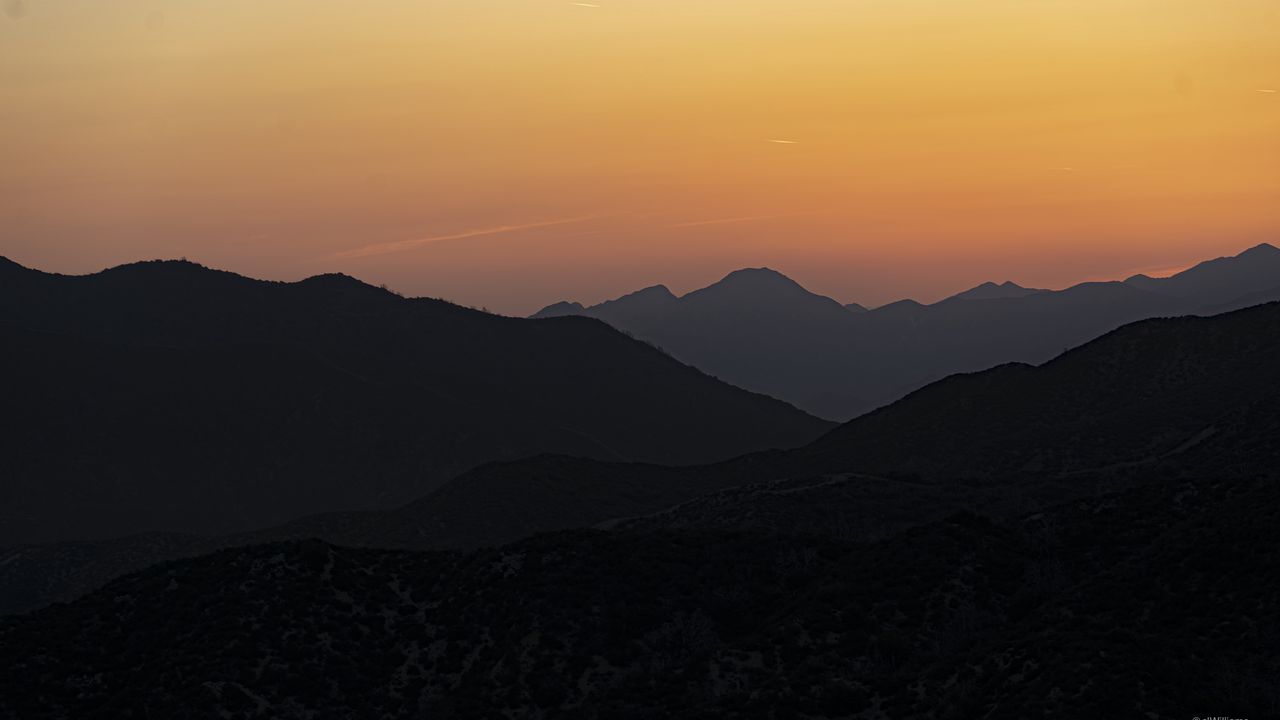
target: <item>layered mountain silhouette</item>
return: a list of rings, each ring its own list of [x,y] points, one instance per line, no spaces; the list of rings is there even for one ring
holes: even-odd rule
[[[1264,243],[1234,257],[1213,259],[1169,278],[1134,277],[1122,282],[1086,283],[1058,291],[1023,288],[1011,282],[987,283],[929,306],[907,299],[865,312],[809,292],[776,271],[765,269],[740,270],[707,288],[677,298],[660,286],[587,308],[575,303],[557,303],[534,315],[541,318],[570,315],[592,316],[659,346],[676,357],[733,384],[783,399],[817,415],[844,421],[889,403],[928,383],[958,372],[970,372],[1009,362],[1038,363],[1129,322],[1150,317],[1216,313],[1280,299],[1280,250]]]
[[[729,386],[599,322],[582,318],[535,321],[497,316],[430,299],[407,299],[341,275],[319,276],[296,283],[262,282],[184,262],[147,262],[76,277],[41,273],[0,259],[0,368],[7,379],[0,396],[6,410],[0,423],[0,544],[103,538],[155,529],[219,534],[264,527],[316,512],[394,508],[485,462],[554,452],[588,458],[680,464],[706,462],[766,448],[798,446],[815,438],[830,425],[776,400]]]
[[[343,278],[270,285],[183,265],[128,267],[124,273],[187,272],[168,304],[152,290],[66,293],[34,286],[105,281],[24,274],[4,288],[5,391],[4,513],[18,503],[63,534],[72,522],[107,529],[94,512],[136,523],[187,511],[180,488],[207,505],[209,515],[181,515],[191,526],[261,507],[305,507],[289,493],[322,497],[336,508],[247,533],[145,533],[104,540],[0,548],[0,612],[21,613],[0,618],[0,718],[794,717],[947,718],[1269,716],[1279,715],[1280,554],[1280,302],[1215,315],[1147,319],[1125,325],[1038,365],[1010,363],[937,381],[794,448],[759,451],[700,465],[615,461],[600,439],[682,453],[700,437],[731,438],[697,413],[650,446],[622,436],[681,405],[665,393],[696,393],[725,417],[756,412],[787,429],[824,426],[790,407],[723,385],[592,319],[502,319],[433,301],[407,301]],[[759,269],[692,298],[691,307],[738,321],[737,286],[792,298],[792,316],[934,322],[943,308],[1038,302],[1066,312],[1078,298],[1154,297],[1141,281],[927,305],[901,303],[861,315]],[[524,450],[561,441],[560,427],[574,427],[583,457],[546,454],[478,465],[433,488],[413,491],[440,452],[476,437],[520,438]],[[619,391],[575,362],[583,350],[664,379]],[[1223,260],[1178,281],[1207,296],[1233,262]],[[613,311],[687,302],[650,289]],[[585,397],[554,406],[575,381]],[[474,457],[513,446],[476,442],[476,448]],[[765,303],[753,312],[782,329]],[[592,402],[634,403],[594,412]],[[211,293],[209,281],[243,289]],[[618,421],[624,407],[643,416]]]
[[[53,600],[70,600],[119,575],[159,562],[243,544],[317,537],[340,545],[411,549],[472,549],[512,542],[543,532],[595,526],[625,530],[706,530],[763,533],[814,533],[851,542],[875,540],[964,511],[1004,521],[1057,503],[1151,483],[1203,478],[1233,480],[1274,475],[1280,464],[1280,303],[1272,303],[1219,316],[1147,320],[1126,326],[1043,365],[1008,365],[935,383],[890,406],[846,424],[801,449],[751,454],[711,465],[675,467],[552,456],[485,465],[456,478],[435,491],[391,511],[326,513],[253,533],[219,537],[145,534],[105,542],[13,547],[0,552],[0,612],[29,610]]]

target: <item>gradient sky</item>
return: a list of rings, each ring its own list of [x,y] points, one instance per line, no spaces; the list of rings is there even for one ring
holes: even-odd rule
[[[1280,0],[377,0],[0,0],[0,254],[42,269],[79,273],[145,258],[180,256],[254,276],[287,279],[336,270],[401,290],[523,315],[559,298],[593,302],[660,281],[679,293],[709,283],[737,267],[768,265],[827,295],[872,305],[908,296],[929,301],[990,279],[1057,288],[1081,280],[1165,270],[1280,238]]]

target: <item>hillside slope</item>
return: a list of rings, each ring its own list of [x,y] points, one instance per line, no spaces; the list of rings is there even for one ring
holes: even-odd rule
[[[842,717],[869,712],[888,718],[1083,716],[1171,717],[1203,703],[1235,717],[1268,717],[1280,710],[1273,642],[1280,627],[1276,568],[1280,542],[1273,516],[1280,508],[1275,481],[1179,481],[1061,506],[1003,525],[964,513],[866,546],[810,537],[729,533],[560,533],[469,555],[342,549],[314,541],[243,548],[152,569],[119,581],[75,603],[0,622],[0,716],[30,718],[231,717],[547,717]]]
[[[0,457],[9,477],[0,516],[0,544],[107,536],[165,528],[217,533],[240,531],[320,511],[391,508],[419,497],[453,476],[484,462],[553,452],[618,461],[688,464],[718,460],[755,450],[801,445],[830,426],[781,402],[724,384],[600,323],[581,318],[535,321],[495,316],[430,299],[404,299],[343,276],[323,276],[291,284],[256,281],[182,262],[141,263],[79,278],[44,274],[3,261],[0,266],[0,326],[7,352],[0,356],[0,371],[15,381],[0,389],[7,410]]]
[[[1198,477],[1241,478],[1274,473],[1280,458],[1280,303],[1215,317],[1150,320],[1127,327],[1038,368],[1015,366],[939,382],[888,408],[855,421],[798,450],[752,454],[716,464],[676,468],[548,456],[482,466],[393,511],[319,514],[259,532],[213,537],[143,535],[98,543],[14,547],[0,553],[0,611],[18,611],[76,597],[119,575],[155,563],[238,544],[315,537],[344,545],[415,549],[468,549],[505,544],[542,532],[594,526],[630,529],[698,529],[779,533],[812,532],[851,541],[875,540],[964,510],[1004,520],[1054,504],[1147,483]]]

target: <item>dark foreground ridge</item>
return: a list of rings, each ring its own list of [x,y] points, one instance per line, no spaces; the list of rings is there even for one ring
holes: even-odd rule
[[[155,568],[113,583],[82,600],[0,623],[0,716],[28,718],[268,717],[297,718],[521,717],[636,718],[656,717],[846,718],[1178,717],[1208,707],[1234,717],[1274,717],[1280,710],[1280,660],[1274,652],[1280,621],[1280,525],[1280,487],[1272,480],[1171,482],[1056,507],[1005,524],[964,513],[865,546],[809,536],[698,531],[643,533],[565,532],[471,555],[344,549],[314,541],[243,548]]]

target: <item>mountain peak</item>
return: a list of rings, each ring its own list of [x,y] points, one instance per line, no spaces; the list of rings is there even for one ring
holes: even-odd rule
[[[758,267],[756,268],[745,268],[733,271],[720,280],[716,285],[752,285],[756,286],[775,285],[786,285],[800,287],[798,283],[780,272],[767,267]]]
[[[874,308],[874,312],[908,312],[915,311],[925,308],[923,304],[913,299],[904,299]]]
[[[343,273],[325,273],[306,278],[300,283],[321,286],[334,286],[367,285],[361,281]]]
[[[213,269],[196,262],[182,259],[154,259],[122,264],[105,269],[91,276],[106,279],[111,282],[138,282],[164,285],[167,284],[188,289],[194,284],[219,284],[224,283],[238,285],[259,284],[272,282],[253,279],[222,270]]]
[[[297,283],[297,287],[306,291],[327,295],[348,297],[355,296],[383,299],[395,294],[385,286],[376,287],[351,276],[341,273],[326,273],[307,278]]]
[[[949,299],[977,300],[1011,298],[1018,298],[1042,292],[1042,290],[1027,288],[1011,281],[1005,281],[999,284],[989,281],[953,296]]]
[[[1142,290],[1158,292],[1165,280],[1160,278],[1155,278],[1149,275],[1140,273],[1129,277],[1124,280],[1122,284],[1129,287]]]
[[[179,259],[164,259],[158,258],[126,263],[104,269],[102,273],[123,272],[144,272],[153,271],[207,269],[201,265],[183,258]]]
[[[1217,268],[1238,265],[1241,260],[1255,261],[1280,259],[1280,249],[1269,243],[1264,242],[1247,249],[1233,256],[1224,256],[1202,262],[1172,277],[1176,277],[1184,275],[1193,274],[1206,268]]]
[[[1249,257],[1272,256],[1280,253],[1280,248],[1267,242],[1263,242],[1240,253],[1237,257]]]
[[[1194,297],[1203,302],[1225,302],[1251,292],[1275,288],[1280,280],[1280,249],[1268,243],[1261,243],[1234,256],[1226,256],[1203,262],[1170,277],[1161,279],[1154,283],[1160,290],[1171,294]]]
[[[683,297],[710,295],[729,295],[742,297],[751,296],[760,298],[786,296],[816,296],[792,279],[782,273],[767,267],[737,269],[713,284]]]
[[[585,309],[583,305],[577,302],[563,301],[546,306],[529,317],[535,319],[579,315],[584,314]]]
[[[681,299],[687,299],[717,297],[731,297],[739,299],[764,299],[782,296],[809,296],[813,294],[790,278],[775,270],[765,267],[739,269],[731,272],[716,283],[685,295]]]
[[[600,312],[599,317],[608,321],[636,315],[646,316],[656,312],[661,312],[668,306],[677,303],[677,297],[664,285],[653,285],[588,308],[588,312]]]
[[[638,290],[602,304],[614,303],[624,301],[634,301],[638,300],[651,301],[660,301],[675,300],[676,297],[665,285],[659,284]]]
[[[820,316],[836,318],[836,323],[848,319],[850,311],[833,299],[811,292],[784,274],[766,267],[740,269],[730,273],[713,285],[689,293],[678,299],[684,308],[700,307],[704,310],[744,312],[752,312],[757,320],[768,316],[781,323],[785,317]]]

